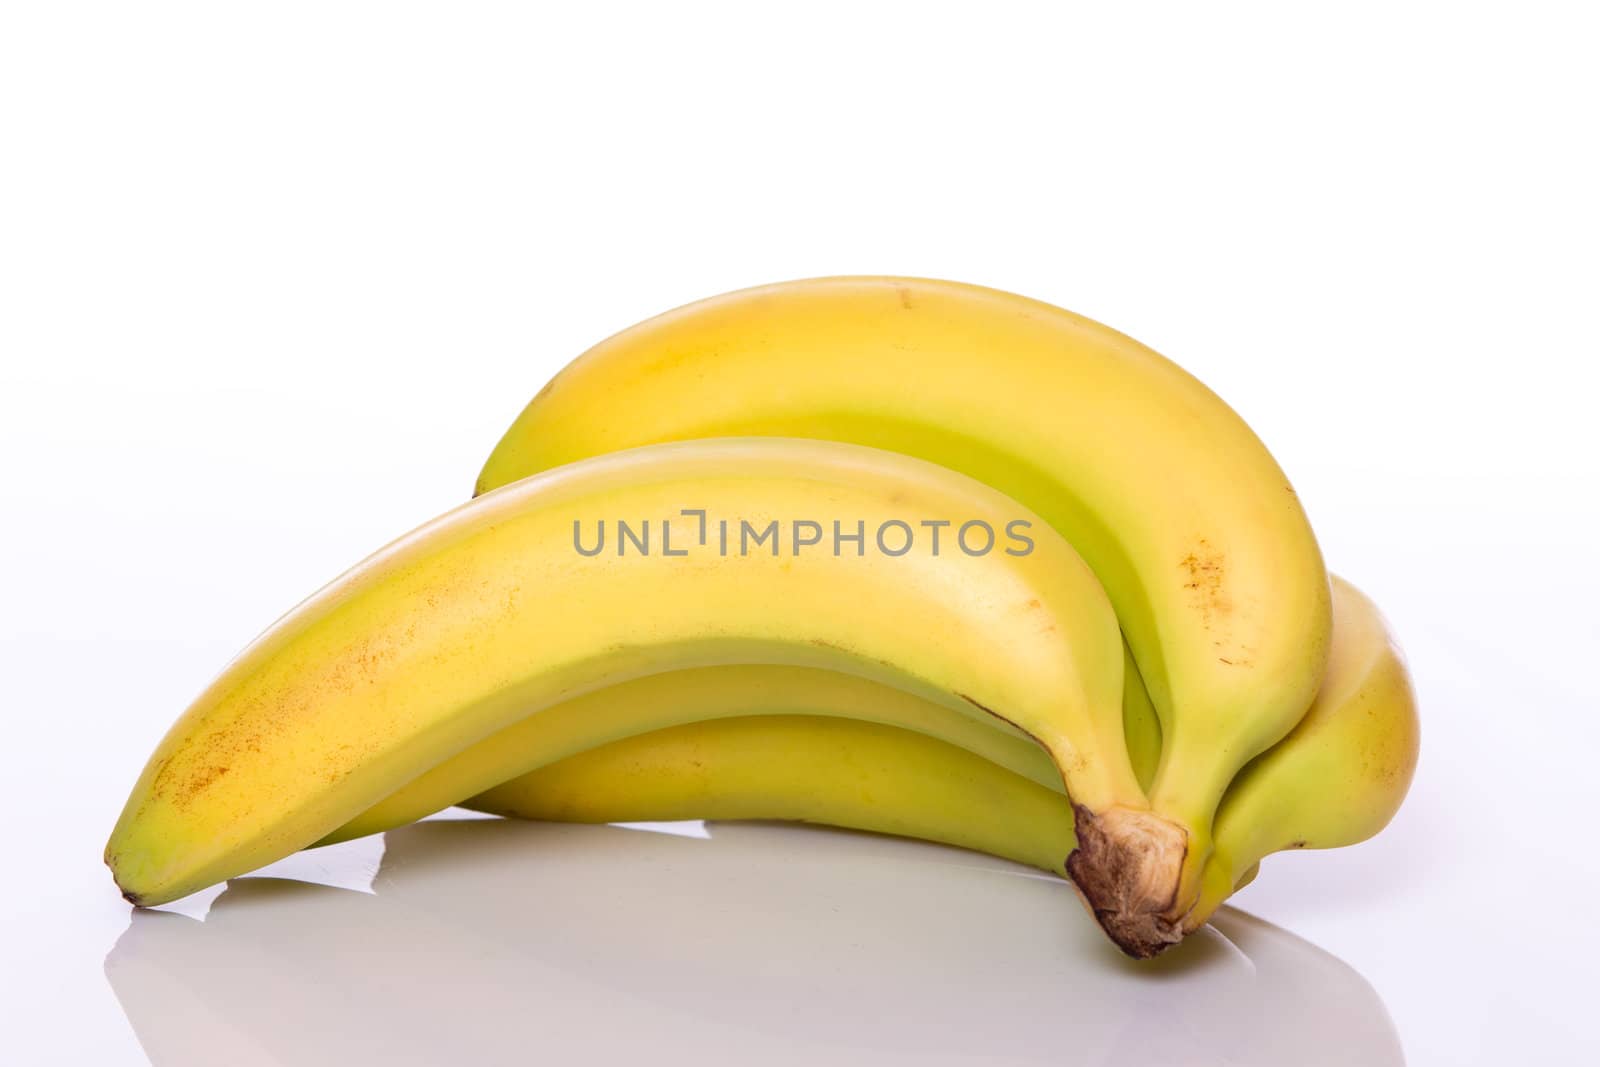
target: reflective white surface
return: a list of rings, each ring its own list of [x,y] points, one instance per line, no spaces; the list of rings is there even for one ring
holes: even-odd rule
[[[0,1064],[114,1067],[159,1062],[379,1062],[437,1049],[515,1047],[534,1064],[549,1033],[619,1045],[662,1031],[801,1052],[807,1038],[945,1056],[1036,1055],[1048,1033],[1059,1060],[1184,1063],[1144,1021],[1163,1014],[1199,1049],[1255,1055],[1244,1021],[1270,1043],[1283,1012],[1306,1032],[1284,1064],[1384,1035],[1350,971],[1287,937],[1234,918],[1181,959],[1135,973],[1105,954],[1062,889],[943,852],[777,831],[715,830],[709,842],[606,831],[425,829],[397,836],[375,887],[380,845],[299,857],[277,870],[340,887],[230,887],[209,919],[129,914],[98,858],[141,763],[189,699],[267,622],[376,546],[462,500],[500,430],[564,361],[614,330],[674,305],[742,285],[830,272],[908,271],[1012,288],[1098,318],[1176,358],[1241,411],[1290,473],[1331,564],[1384,606],[1412,662],[1424,717],[1422,762],[1408,805],[1380,838],[1354,849],[1271,858],[1237,905],[1344,961],[1377,991],[1412,1065],[1600,1063],[1593,966],[1600,713],[1591,672],[1600,643],[1599,164],[1592,133],[1600,76],[1585,4],[1098,5],[873,3],[459,4],[286,0],[270,5],[58,2],[0,5],[0,1032]],[[694,999],[723,979],[733,1003]]]
[[[889,838],[775,824],[715,824],[704,837],[630,829],[475,820],[425,823],[390,833],[370,892],[270,878],[235,879],[203,919],[162,912],[138,912],[105,961],[107,977],[144,1050],[157,1067],[208,1067],[225,1048],[229,1063],[315,1065],[372,1062],[394,1065],[564,1063],[983,1064],[1389,1065],[1404,1062],[1389,1015],[1369,984],[1346,964],[1271,924],[1231,910],[1182,951],[1143,967],[1108,948],[1063,882],[985,856]],[[323,874],[370,870],[371,844],[346,847]]]

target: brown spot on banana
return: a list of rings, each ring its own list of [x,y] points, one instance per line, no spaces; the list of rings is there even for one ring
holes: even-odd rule
[[[1225,587],[1226,579],[1226,559],[1224,554],[1212,548],[1206,538],[1199,538],[1194,548],[1180,560],[1179,565],[1184,577],[1183,588],[1189,592],[1191,604],[1201,617],[1202,623],[1208,630],[1217,622],[1232,612],[1233,605]]]

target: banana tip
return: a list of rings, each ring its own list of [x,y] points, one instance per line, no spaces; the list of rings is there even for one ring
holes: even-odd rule
[[[1151,959],[1184,938],[1182,924],[1172,918],[1189,837],[1181,827],[1151,812],[1115,807],[1097,814],[1080,805],[1074,806],[1078,846],[1067,858],[1066,869],[1081,898],[1109,938],[1126,954],[1136,959]]]
[[[113,880],[123,899],[135,907],[145,907],[145,897],[140,894],[124,887],[117,873],[116,861],[119,857],[108,850],[102,862],[111,870]]]

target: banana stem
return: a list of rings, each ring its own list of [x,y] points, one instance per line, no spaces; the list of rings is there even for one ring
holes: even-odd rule
[[[1224,902],[1236,891],[1252,880],[1258,869],[1258,864],[1241,873],[1235,871],[1235,865],[1219,853],[1213,853],[1202,874],[1199,897],[1195,905],[1184,918],[1182,925],[1184,934],[1191,933],[1203,926]]]
[[[1172,901],[1166,917],[1176,925],[1184,926],[1185,917],[1194,910],[1205,887],[1205,878],[1213,862],[1214,835],[1213,822],[1228,782],[1183,774],[1169,747],[1163,749],[1162,761],[1149,794],[1151,807],[1155,813],[1185,830],[1187,850],[1181,860]],[[1171,740],[1175,732],[1170,732],[1163,737],[1164,742]]]
[[[1098,814],[1081,805],[1073,806],[1078,847],[1067,857],[1066,870],[1085,905],[1113,942],[1126,954],[1137,959],[1152,958],[1183,938],[1182,913],[1174,914],[1190,836],[1183,828],[1153,812],[1114,806]]]

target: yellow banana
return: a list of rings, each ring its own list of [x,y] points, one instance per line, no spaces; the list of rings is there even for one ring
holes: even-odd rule
[[[1061,875],[1063,858],[1076,847],[1071,806],[1059,793],[949,743],[901,728],[847,719],[794,715],[724,719],[692,723],[607,744],[514,779],[470,801],[467,806],[498,814],[553,821],[612,822],[693,819],[786,819],[913,837],[983,851]],[[1373,603],[1347,583],[1334,578],[1335,624],[1328,672],[1315,702],[1295,731],[1252,763],[1226,792],[1216,823],[1216,849],[1205,873],[1206,895],[1184,924],[1191,932],[1208,920],[1228,894],[1252,878],[1262,857],[1292,848],[1330,848],[1354,844],[1377,833],[1399,808],[1417,760],[1418,725],[1414,697],[1404,662]]]
[[[1195,903],[1215,809],[1227,784],[1246,762],[1288,733],[1310,704],[1324,669],[1330,623],[1328,585],[1319,550],[1294,491],[1267,450],[1237,415],[1194,378],[1136,341],[1067,311],[1011,294],[948,282],[900,278],[827,278],[768,286],[705,300],[641,323],[593,347],[549,382],[506,433],[479,476],[480,491],[583,457],[654,442],[725,435],[772,435],[842,440],[913,454],[974,476],[1032,508],[1077,547],[1107,589],[1161,720],[1165,744],[1150,801],[1187,830],[1182,877],[1166,914],[1172,924]],[[1086,839],[1077,861],[1085,862],[1099,842]]]
[[[471,800],[467,806],[496,814],[549,821],[594,823],[719,819],[772,819],[811,822],[927,840],[984,852],[1061,875],[1064,857],[1076,847],[1072,806],[1064,795],[935,737],[880,723],[806,715],[778,715],[693,722],[616,741],[567,758],[510,781]]]
[[[1277,851],[1339,847],[1368,839],[1389,823],[1409,788],[1418,759],[1420,732],[1414,691],[1405,659],[1377,606],[1354,586],[1334,576],[1332,583],[1336,621],[1327,672],[1317,699],[1289,736],[1248,765],[1230,786],[1216,815],[1216,847],[1199,902],[1184,922],[1188,931],[1206,922],[1226,898],[1235,882],[1260,858]]]
[[[158,747],[133,791],[105,851],[118,885],[135,904],[158,904],[251,869],[320,839],[433,766],[539,710],[596,689],[669,668],[765,663],[837,669],[896,686],[982,719],[1002,718],[1046,748],[1076,805],[1081,889],[1103,927],[1126,951],[1147,956],[1182,935],[1160,917],[1172,898],[1183,831],[1150,811],[1123,743],[1121,637],[1103,589],[1069,544],[1016,502],[970,478],[906,455],[817,440],[723,439],[644,448],[574,464],[480,498],[413,532],[322,589],[258,639],[194,702]],[[1014,543],[981,553],[936,551],[916,526],[929,521],[1006,531]],[[680,526],[660,527],[688,507],[737,531],[733,552]],[[840,524],[867,533],[837,554],[800,537],[801,522]],[[612,522],[614,550],[590,552],[583,528]],[[743,530],[778,533],[750,551]]]
[[[679,723],[761,715],[793,715],[843,717],[892,724],[947,741],[1059,793],[1064,789],[1059,771],[1042,748],[1018,734],[894,687],[840,672],[807,667],[742,664],[667,671],[626,681],[549,707],[475,744],[424,773],[318,842],[327,844],[397,828],[464,801],[489,783],[501,783],[606,741]],[[1123,713],[1129,757],[1141,786],[1149,785],[1160,750],[1160,725],[1125,647]]]

